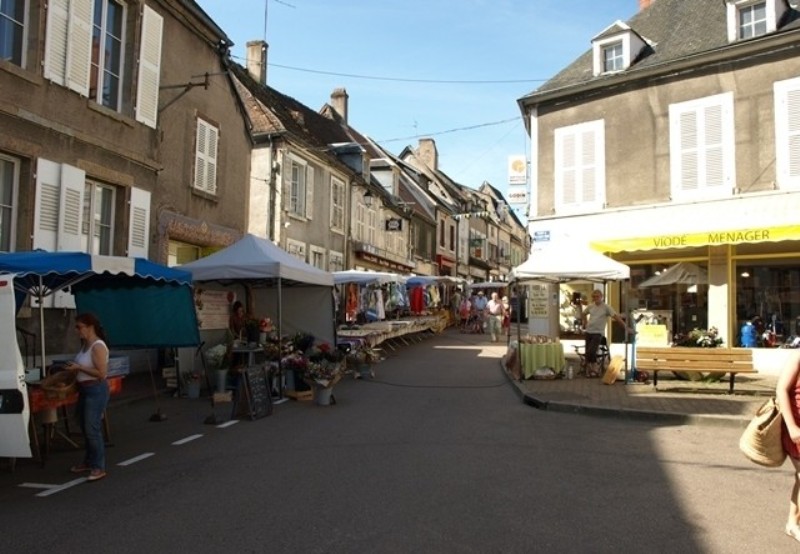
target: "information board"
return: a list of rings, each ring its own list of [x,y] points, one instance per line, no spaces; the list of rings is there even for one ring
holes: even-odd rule
[[[229,324],[230,312],[230,306],[235,297],[228,291],[205,290],[196,287],[194,297],[199,327],[203,330],[218,329],[227,329]]]
[[[268,416],[272,414],[273,407],[268,376],[264,367],[260,365],[248,367],[245,371],[245,388],[247,407],[250,418],[254,420]]]

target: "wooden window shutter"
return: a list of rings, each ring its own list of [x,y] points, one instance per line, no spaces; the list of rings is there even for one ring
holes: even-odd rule
[[[69,22],[66,65],[66,86],[84,96],[88,97],[89,91],[91,63],[93,24],[93,0],[71,0],[69,4]]]
[[[315,180],[314,178],[315,172],[314,168],[310,166],[306,166],[305,198],[305,217],[308,219],[313,219],[313,210],[314,194]]]
[[[680,116],[680,189],[684,191],[698,190],[699,185],[698,181],[699,177],[700,160],[699,157],[699,142],[698,115],[697,110],[692,110],[684,112]]]
[[[44,65],[44,77],[59,85],[65,85],[68,35],[68,8],[69,0],[49,0],[47,12]]]
[[[199,118],[197,119],[196,142],[195,187],[210,194],[216,194],[217,190],[216,184],[217,166],[217,148],[218,130],[207,122]]]
[[[135,257],[147,258],[149,250],[149,217],[151,198],[151,193],[142,189],[133,187],[131,188],[129,221],[128,256]]]
[[[596,151],[598,138],[596,133],[592,130],[581,133],[580,140],[580,157],[581,192],[580,199],[581,202],[594,202],[597,198],[597,153]]]
[[[706,187],[717,187],[725,184],[724,152],[723,136],[722,105],[715,105],[704,108],[704,139],[705,153],[704,176],[703,180]]]
[[[787,125],[788,136],[782,139],[780,148],[786,148],[788,144],[787,167],[788,178],[797,180],[800,179],[800,89],[789,90],[786,96],[787,115],[786,119]]]
[[[562,138],[561,151],[561,163],[560,168],[562,179],[562,195],[563,203],[568,204],[573,204],[577,202],[577,189],[578,185],[577,178],[577,164],[576,137],[575,133],[568,133]]]
[[[143,11],[141,44],[140,46],[136,106],[136,120],[152,128],[156,128],[157,124],[160,77],[160,67],[162,47],[163,25],[163,18],[146,4]]]

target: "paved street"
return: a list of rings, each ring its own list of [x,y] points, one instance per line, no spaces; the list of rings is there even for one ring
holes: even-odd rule
[[[116,403],[110,413],[114,444],[109,450],[109,477],[104,481],[58,489],[36,487],[76,482],[66,470],[79,454],[58,447],[44,468],[21,460],[15,472],[0,472],[0,508],[4,522],[4,547],[11,551],[224,552],[622,552],[795,552],[797,545],[781,532],[792,477],[788,468],[763,469],[745,460],[736,447],[740,429],[730,425],[675,425],[667,421],[579,415],[534,408],[521,400],[520,392],[500,368],[499,359],[506,349],[478,336],[449,332],[397,350],[377,367],[374,381],[346,379],[336,386],[337,405],[326,407],[292,401],[276,406],[272,417],[220,426],[202,424],[211,409],[206,400],[159,398],[166,420],[158,423],[147,421],[155,406],[154,399]]]

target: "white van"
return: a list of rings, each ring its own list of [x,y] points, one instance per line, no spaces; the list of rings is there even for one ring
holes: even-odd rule
[[[24,367],[17,339],[16,326],[16,314],[13,275],[0,275],[0,457],[19,458],[28,458],[32,456],[28,431],[30,413]]]

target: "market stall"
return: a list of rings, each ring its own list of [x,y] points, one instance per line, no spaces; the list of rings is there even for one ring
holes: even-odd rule
[[[51,252],[37,251],[0,254],[0,275],[13,276],[17,310],[22,306],[28,295],[36,299],[39,313],[41,357],[43,368],[47,359],[44,320],[44,298],[66,289],[74,294],[77,312],[92,312],[103,322],[110,348],[153,348],[171,346],[193,346],[200,343],[191,290],[191,275],[183,271],[173,269],[139,258],[97,256],[79,252]],[[24,411],[53,411],[58,406],[47,406],[48,399],[34,393],[37,410],[31,410],[30,390],[24,397]],[[18,347],[16,352],[6,350],[1,367],[20,373],[17,378],[24,380],[24,367],[5,358],[18,353]]]
[[[575,281],[584,281],[594,283],[604,283],[611,281],[629,279],[631,270],[628,266],[580,244],[569,241],[556,244],[535,245],[527,261],[512,269],[509,275],[509,286],[530,285],[537,288],[531,292],[532,303],[541,300],[541,305],[532,305],[530,312],[531,319],[538,313],[548,316],[552,303],[546,286]],[[531,362],[532,357],[541,351],[550,354],[550,350],[539,347],[522,347],[527,342],[535,342],[541,345],[542,341],[523,341],[518,318],[517,323],[518,332],[517,339],[510,347],[520,356],[520,364],[523,368],[536,365],[536,361]],[[563,347],[557,360],[550,360],[549,367],[564,367]],[[548,344],[559,344],[558,338],[551,335],[546,337]]]
[[[404,287],[407,277],[396,273],[358,270],[347,270],[333,273],[337,294],[338,314],[337,321],[341,323],[375,322],[386,319],[389,313],[397,315],[400,311],[408,308],[408,300]]]

